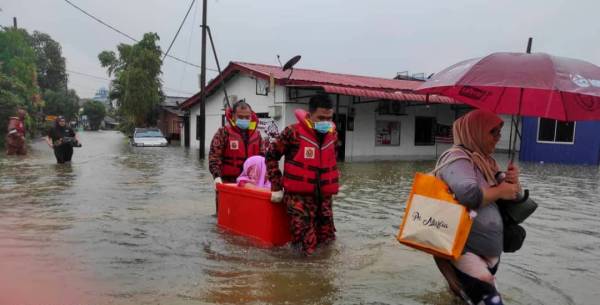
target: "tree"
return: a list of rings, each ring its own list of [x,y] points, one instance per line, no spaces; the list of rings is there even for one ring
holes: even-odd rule
[[[0,130],[5,131],[10,116],[14,115],[17,107],[24,107],[30,114],[36,108],[34,102],[40,101],[39,96],[39,89],[37,85],[35,59],[35,54],[28,42],[28,33],[22,29],[4,28],[0,30]],[[0,135],[0,146],[3,146],[4,137]],[[27,127],[31,127],[30,123]]]
[[[28,42],[28,35],[25,30],[8,28],[0,29],[0,71],[6,79],[20,89],[15,93],[19,95],[21,99],[18,103],[22,106],[30,108],[33,106],[34,97],[39,91],[37,84],[36,68],[35,61],[35,54]]]
[[[79,108],[79,98],[75,90],[70,89],[66,95],[64,90],[54,91],[50,90],[46,90],[43,95],[45,103],[44,112],[48,115],[61,115],[65,116],[69,120],[74,119],[77,115]]]
[[[116,99],[122,116],[128,121],[126,125],[145,126],[154,125],[156,121],[152,113],[164,98],[161,86],[162,82],[160,78],[162,61],[161,60],[161,50],[157,43],[159,36],[155,33],[146,33],[141,41],[133,45],[121,44],[117,45],[118,57],[114,51],[103,51],[98,56],[102,66],[106,68],[109,76],[115,75],[111,88],[110,99]]]
[[[91,101],[84,104],[83,109],[83,114],[87,116],[90,126],[91,130],[98,130],[102,121],[106,115],[106,111],[105,107],[103,103],[98,101]]]
[[[50,35],[36,31],[34,31],[33,35],[29,36],[30,43],[36,55],[36,60],[38,84],[42,90],[48,90],[59,91],[65,89],[66,81],[66,64],[65,59],[62,55],[61,45],[56,41],[52,39]]]

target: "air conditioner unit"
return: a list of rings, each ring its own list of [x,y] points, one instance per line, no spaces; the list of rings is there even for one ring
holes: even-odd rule
[[[269,106],[269,117],[273,119],[277,119],[281,118],[282,112],[282,106],[280,105],[275,105],[273,106]]]

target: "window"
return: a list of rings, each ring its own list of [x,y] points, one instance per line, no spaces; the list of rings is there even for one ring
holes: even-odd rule
[[[269,92],[269,81],[264,79],[258,78],[256,78],[256,95],[260,95],[267,96]]]
[[[419,146],[434,145],[435,143],[436,119],[432,117],[415,117],[415,146]]]
[[[538,134],[537,141],[544,143],[553,143],[574,144],[575,122],[563,122],[555,120],[550,119],[540,118],[538,122]]]
[[[376,121],[376,125],[375,146],[400,146],[400,122],[396,121]]]

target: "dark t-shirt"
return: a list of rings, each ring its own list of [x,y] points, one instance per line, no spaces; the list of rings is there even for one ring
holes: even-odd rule
[[[52,140],[54,142],[64,137],[74,137],[75,133],[73,129],[67,126],[63,127],[53,127],[49,129],[48,134],[48,135]]]

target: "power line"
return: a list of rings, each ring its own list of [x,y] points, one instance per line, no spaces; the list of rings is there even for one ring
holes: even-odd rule
[[[107,78],[89,74],[72,70],[66,69],[67,72],[79,75],[84,76],[95,79],[103,81],[111,81],[111,80]],[[168,90],[180,93],[184,93],[186,94],[193,95],[196,93],[193,93],[172,88],[164,86],[163,87],[163,88]]]
[[[128,38],[133,41],[137,42],[138,40],[129,35],[106,23],[100,19],[89,13],[84,10],[70,1],[69,0],[65,0],[66,2],[75,8],[91,18],[111,29]]]
[[[135,42],[138,42],[138,40],[127,34],[119,30],[115,27],[110,25],[99,18],[84,10],[70,1],[69,0],[65,0],[68,4],[72,6],[86,15],[91,18],[105,26]],[[161,51],[162,54],[165,54],[165,56],[186,64],[199,68],[202,66],[187,61],[172,55],[169,55],[164,52]],[[211,71],[218,72],[218,69],[207,68],[206,69]]]
[[[110,79],[103,77],[92,75],[81,72],[79,72],[67,69],[66,71],[70,73],[76,74],[89,77],[92,78],[105,81],[110,81]]]
[[[165,58],[168,54],[170,50],[177,38],[179,33],[187,18],[195,2],[195,0],[192,0],[192,1],[178,29],[169,46],[167,50],[164,55],[162,60],[164,61]]]

